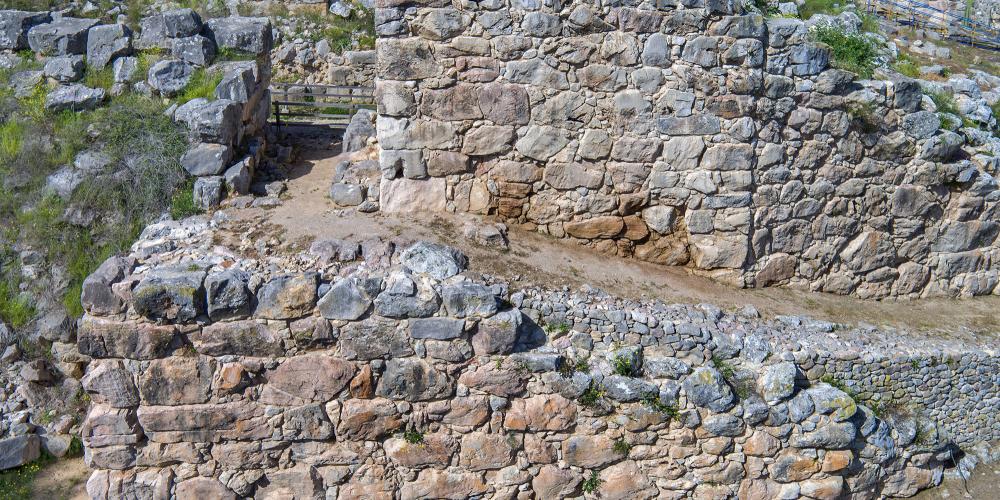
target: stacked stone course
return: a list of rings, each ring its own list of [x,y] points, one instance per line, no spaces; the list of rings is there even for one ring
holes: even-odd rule
[[[997,440],[997,356],[951,340],[931,344],[899,332],[856,328],[791,316],[764,322],[752,307],[729,313],[707,304],[691,306],[621,300],[587,287],[578,292],[512,288],[507,282],[466,277],[467,258],[455,249],[428,243],[326,240],[299,254],[264,253],[249,239],[233,248],[220,244],[211,223],[198,218],[149,226],[130,256],[110,259],[85,285],[79,348],[90,359],[83,385],[94,400],[82,430],[88,463],[96,469],[87,485],[92,498],[150,497],[273,498],[562,498],[582,495],[615,498],[755,497],[764,498],[872,498],[909,495],[937,483],[958,448]],[[596,491],[583,485],[597,477]]]
[[[940,116],[915,80],[859,81],[851,73],[830,67],[830,49],[812,42],[805,23],[793,18],[763,18],[727,1],[625,2],[503,0],[457,4],[436,0],[379,2],[376,14],[378,130],[383,178],[381,207],[489,213],[550,235],[578,240],[599,250],[692,269],[743,286],[785,285],[868,298],[993,294],[997,284],[997,185],[993,176],[1000,147],[976,128],[962,128],[956,116]],[[947,84],[970,109],[987,109],[978,81],[959,77]],[[430,200],[417,207],[392,198]],[[987,127],[996,124],[988,112],[980,118]]]

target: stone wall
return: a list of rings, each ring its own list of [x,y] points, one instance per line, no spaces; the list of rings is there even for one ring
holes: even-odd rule
[[[856,81],[852,74],[830,67],[828,47],[813,44],[803,21],[741,13],[730,1],[650,2],[554,2],[507,0],[461,4],[427,0],[379,3],[376,14],[380,161],[383,174],[382,207],[485,212],[556,237],[574,239],[600,250],[665,264],[682,265],[741,286],[785,285],[867,298],[991,294],[997,286],[997,188],[994,177],[1000,141],[977,129],[963,126],[961,117],[940,115],[916,81],[898,77],[885,81]],[[995,126],[978,81],[958,76],[947,83],[958,100],[969,100],[970,121]],[[418,207],[391,199],[395,193],[426,200]]]
[[[78,349],[90,361],[82,383],[94,401],[82,429],[88,464],[96,469],[86,486],[92,498],[374,498],[560,498],[584,494],[604,498],[873,498],[911,495],[938,482],[958,447],[998,439],[997,355],[956,341],[926,342],[902,332],[854,328],[795,317],[765,321],[750,307],[727,313],[715,307],[630,302],[587,287],[578,292],[512,288],[509,283],[471,279],[463,273],[468,259],[455,249],[426,243],[326,240],[301,253],[263,252],[253,238],[227,246],[205,218],[150,225],[129,256],[109,259],[84,285],[85,316],[80,325]]]

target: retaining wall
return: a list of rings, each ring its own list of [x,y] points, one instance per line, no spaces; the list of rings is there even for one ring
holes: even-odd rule
[[[746,14],[731,1],[657,2],[565,2],[503,1],[462,4],[430,0],[409,3],[379,2],[376,18],[378,66],[377,87],[384,207],[488,213],[556,237],[573,239],[603,251],[692,269],[742,286],[785,285],[868,298],[991,294],[997,285],[997,185],[992,175],[1000,146],[981,131],[960,127],[958,118],[939,116],[917,82],[900,77],[890,81],[859,81],[850,73],[829,67],[830,49],[814,43],[803,21]],[[982,101],[978,83],[963,78],[950,82],[959,100]],[[393,193],[423,201],[417,205],[392,199]]]

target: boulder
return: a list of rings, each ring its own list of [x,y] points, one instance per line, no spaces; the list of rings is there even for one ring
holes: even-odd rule
[[[81,380],[82,387],[90,394],[94,404],[105,404],[114,408],[128,408],[137,406],[140,400],[138,390],[129,371],[125,369],[120,360],[110,360],[91,364],[86,374]]]
[[[208,176],[206,177],[200,177],[195,180],[193,191],[193,197],[194,205],[198,208],[205,211],[213,210],[219,207],[222,201],[225,197],[225,186],[224,179],[220,176]]]
[[[642,379],[619,375],[609,375],[603,379],[602,386],[608,397],[617,401],[626,402],[631,402],[638,401],[651,395],[658,395],[659,391],[656,385],[648,381]]]
[[[207,143],[197,143],[181,156],[180,162],[187,172],[194,176],[210,176],[222,174],[230,163],[232,157],[233,151],[231,147],[227,145]]]
[[[175,326],[161,326],[145,323],[112,321],[86,316],[80,321],[77,344],[80,354],[96,358],[125,358],[143,360],[161,358],[174,349],[177,332]]]
[[[39,458],[41,453],[39,436],[32,434],[27,434],[0,440],[0,470],[6,470],[18,467],[31,462]]]
[[[330,188],[329,195],[333,202],[340,206],[357,206],[365,201],[365,190],[363,185],[351,183],[333,183]]]
[[[153,360],[139,378],[139,395],[144,405],[166,406],[207,403],[211,395],[212,380],[216,364],[214,359],[203,356],[184,356]]]
[[[216,48],[214,43],[209,39],[200,35],[196,35],[188,37],[173,39],[171,46],[171,53],[172,57],[193,65],[204,67],[210,65],[215,58],[216,54]]]
[[[481,321],[476,332],[472,338],[472,343],[477,355],[502,354],[509,354],[516,345],[523,320],[523,313],[518,309],[514,308],[503,311]]]
[[[354,321],[362,317],[371,307],[372,301],[367,292],[358,280],[351,278],[338,280],[317,303],[320,314],[328,319]]]
[[[89,30],[98,24],[98,20],[66,17],[61,17],[49,23],[37,25],[29,29],[27,35],[28,43],[32,51],[45,55],[56,56],[75,54],[80,55],[86,54]]]
[[[252,179],[252,175],[250,166],[252,163],[252,157],[247,157],[228,168],[223,175],[228,191],[241,195],[245,195],[249,193]]]
[[[205,292],[203,284],[206,274],[204,270],[169,269],[153,270],[140,281],[133,292],[133,306],[140,315],[153,320],[162,320],[182,323],[191,321],[205,313]]]
[[[777,364],[768,366],[763,369],[758,382],[758,386],[761,392],[761,396],[770,404],[774,404],[792,396],[795,389],[795,381],[797,370],[794,364],[789,362],[783,362]]]
[[[683,387],[689,400],[697,406],[707,408],[716,412],[725,412],[735,404],[733,393],[721,374],[716,369],[709,367],[699,367],[683,381]]]
[[[376,131],[374,123],[376,115],[374,111],[367,109],[359,109],[352,117],[348,126],[344,132],[342,142],[343,146],[342,153],[357,151],[363,149],[367,144],[368,138],[375,136]]]
[[[461,337],[465,328],[465,321],[457,319],[435,317],[433,318],[423,318],[413,319],[409,321],[410,336],[415,339],[424,339],[447,340],[455,339]]]
[[[128,56],[115,59],[112,65],[113,78],[115,83],[131,83],[136,81],[139,67],[139,58]]]
[[[439,399],[450,396],[454,391],[454,383],[448,375],[437,370],[431,365],[421,360],[410,358],[391,359],[386,362],[386,366],[376,389],[377,395],[394,399],[399,399],[412,402]]]
[[[843,391],[828,384],[822,383],[810,388],[806,392],[812,400],[814,405],[815,411],[822,414],[832,414],[832,418],[838,422],[849,419],[856,413],[858,409],[857,405],[852,397]]]
[[[289,358],[275,369],[266,374],[267,383],[261,394],[261,401],[270,404],[287,406],[314,403],[324,403],[333,399],[349,384],[356,370],[353,364],[340,358],[336,358],[320,354],[308,354]]]
[[[83,77],[86,67],[83,56],[75,55],[54,57],[47,61],[43,69],[45,76],[53,79],[60,83],[69,83],[77,81]]]
[[[236,102],[224,99],[212,101],[195,105],[179,118],[186,122],[193,138],[201,141],[226,145],[233,144],[239,131],[241,116],[241,106]]]
[[[176,59],[168,59],[157,62],[150,67],[148,74],[147,81],[150,87],[164,97],[173,97],[180,93],[187,86],[193,74],[193,66],[187,62]]]
[[[207,310],[209,317],[212,321],[243,319],[249,317],[253,303],[253,296],[247,287],[248,277],[245,272],[235,269],[228,269],[221,272],[208,275],[205,281],[205,285],[207,304]]]
[[[240,103],[248,103],[253,95],[256,83],[254,74],[257,68],[246,65],[242,65],[233,68],[226,71],[216,88],[214,93],[216,98],[229,100]]]
[[[20,51],[28,48],[28,42],[27,33],[33,27],[51,21],[51,15],[47,12],[31,12],[12,10],[0,10],[0,50]]]
[[[403,266],[415,273],[428,275],[435,279],[442,280],[462,272],[468,266],[468,258],[458,249],[438,244],[420,241],[405,249],[400,255],[400,261]]]
[[[604,435],[572,435],[562,443],[563,458],[568,465],[586,468],[600,468],[604,466],[621,460],[622,454],[614,450],[614,443],[610,438]]]
[[[281,335],[263,323],[251,320],[215,323],[204,327],[196,334],[190,336],[191,343],[198,352],[210,356],[238,355],[247,356],[278,356],[284,352]]]
[[[178,482],[175,488],[175,493],[177,500],[199,500],[206,499],[229,500],[236,500],[236,494],[216,479],[211,477],[195,477]]]
[[[264,55],[270,51],[273,44],[271,23],[267,18],[259,17],[242,17],[235,16],[211,19],[207,22],[206,31],[208,35],[220,49],[231,49],[255,55]]]
[[[278,276],[265,283],[257,292],[257,298],[258,302],[254,316],[267,319],[294,319],[305,316],[311,313],[317,301],[317,285],[318,275],[314,273],[304,273],[300,274]]]
[[[497,298],[491,289],[482,284],[470,281],[446,285],[441,290],[443,304],[449,315],[459,318],[486,318],[496,314],[498,307]]]
[[[87,42],[87,64],[93,68],[102,69],[118,57],[125,56],[131,53],[131,31],[127,26],[119,24],[93,26],[89,32]]]
[[[99,88],[95,89],[78,84],[61,86],[51,92],[46,96],[45,105],[46,109],[53,112],[67,111],[86,111],[95,109],[102,104],[106,96],[105,90]]]

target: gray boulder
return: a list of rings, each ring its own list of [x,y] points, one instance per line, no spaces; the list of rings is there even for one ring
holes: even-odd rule
[[[925,139],[933,135],[940,127],[940,120],[936,113],[928,111],[920,111],[913,113],[904,115],[901,126],[902,130],[909,136],[915,139]]]
[[[822,414],[832,414],[832,418],[836,421],[843,421],[852,417],[857,411],[857,406],[852,397],[843,391],[827,384],[821,383],[807,390],[806,392],[812,400],[815,408],[815,411]]]
[[[310,314],[316,305],[317,299],[317,287],[318,275],[314,272],[297,274],[277,276],[266,283],[257,290],[257,306],[255,312],[255,316],[266,319],[296,319]]]
[[[217,321],[248,318],[252,310],[253,296],[247,286],[248,278],[245,272],[234,269],[228,269],[219,273],[209,275],[205,280],[205,285],[207,304],[207,310],[209,317],[212,321]]]
[[[952,160],[958,154],[965,140],[959,134],[948,131],[943,131],[942,133],[930,138],[921,146],[919,154],[920,158],[931,161],[942,162],[946,162]]]
[[[758,382],[758,386],[765,401],[771,404],[774,404],[792,396],[795,388],[795,381],[797,370],[794,364],[789,362],[784,362],[768,366],[764,368]]]
[[[31,12],[11,10],[0,10],[0,50],[7,50],[18,51],[28,48],[27,32],[33,27],[44,23],[48,23],[51,19],[51,15],[47,12]]]
[[[15,73],[11,75],[9,84],[14,90],[15,97],[21,98],[31,96],[42,82],[44,78],[44,72],[37,70],[29,70]]]
[[[273,45],[271,22],[267,18],[257,17],[226,17],[213,19],[207,21],[207,32],[219,49],[232,49],[256,55],[262,55],[270,51]]]
[[[86,68],[83,56],[76,55],[55,57],[48,60],[43,69],[45,76],[53,79],[60,83],[70,83],[80,80],[84,75]]]
[[[11,437],[6,439],[0,440],[0,470],[6,470],[18,467],[36,460],[40,457],[40,439],[35,433]]]
[[[374,123],[375,119],[375,112],[368,109],[359,109],[352,117],[349,124],[344,133],[342,142],[343,146],[342,153],[357,151],[363,149],[367,144],[368,138],[375,136],[376,132]]]
[[[228,191],[243,195],[249,193],[252,177],[250,166],[253,158],[247,157],[227,169],[223,175]]]
[[[203,105],[190,110],[186,121],[192,137],[202,141],[220,144],[232,144],[237,136],[241,115],[240,105],[232,101],[220,99]]]
[[[97,68],[103,68],[116,58],[130,54],[132,47],[131,30],[126,26],[118,24],[94,26],[90,29],[87,42],[87,63],[91,66]]]
[[[164,97],[173,97],[180,93],[188,84],[193,74],[193,66],[185,61],[174,59],[168,59],[156,63],[148,70],[147,81],[150,87]]]
[[[372,302],[365,290],[358,281],[352,278],[347,278],[336,282],[317,304],[319,311],[323,317],[329,319],[353,321],[359,319],[371,308]]]
[[[186,269],[167,268],[153,271],[141,280],[133,293],[133,306],[140,315],[153,320],[174,321],[180,323],[191,321],[205,313],[205,296],[204,283],[206,272],[202,270],[190,271]]]
[[[465,321],[458,319],[436,317],[431,318],[422,318],[414,319],[409,321],[410,336],[415,339],[451,340],[461,337],[464,331]]]
[[[209,66],[215,58],[216,54],[216,48],[214,43],[209,39],[200,35],[196,35],[188,37],[173,39],[171,50],[171,54],[175,58],[197,66]]]
[[[697,406],[707,408],[716,412],[725,412],[735,404],[733,393],[721,374],[716,369],[709,367],[700,367],[684,380],[683,387],[689,400]]]
[[[608,397],[617,401],[624,402],[630,402],[637,401],[651,395],[656,396],[660,392],[656,385],[643,379],[619,375],[611,375],[603,378],[602,385]]]
[[[74,54],[86,54],[89,29],[98,24],[97,19],[87,19],[63,17],[49,23],[36,25],[29,30],[27,35],[29,47],[35,52],[47,55],[56,56]]]
[[[496,314],[498,307],[497,299],[492,290],[484,285],[469,281],[444,286],[441,293],[444,305],[449,315],[459,318],[473,317],[478,318],[485,318]]]
[[[212,210],[219,207],[225,195],[225,186],[223,176],[208,176],[204,177],[200,177],[195,181],[193,191],[194,202],[195,206],[203,210]]]
[[[103,103],[106,96],[105,90],[99,88],[95,89],[79,84],[71,84],[73,85],[61,86],[48,94],[46,98],[45,105],[46,109],[50,111],[57,112],[66,110],[75,111],[82,111],[93,110]]]
[[[114,256],[107,259],[89,276],[85,279],[82,285],[81,302],[85,310],[92,315],[98,316],[116,314],[121,310],[123,302],[112,290],[111,285],[123,279],[130,270],[127,261],[120,257]]]
[[[691,368],[687,363],[675,357],[664,356],[647,355],[643,360],[642,368],[645,375],[654,378],[664,378],[677,379],[691,372]]]
[[[432,316],[438,311],[440,304],[439,298],[433,289],[423,284],[419,288],[406,276],[396,276],[391,280],[386,290],[378,295],[374,301],[375,313],[381,316],[398,319],[409,318],[420,318]]]
[[[719,436],[734,437],[742,435],[744,430],[744,424],[742,420],[732,415],[726,414],[720,414],[716,415],[711,415],[705,418],[702,423],[703,428],[712,435]]]
[[[55,194],[64,200],[68,200],[76,190],[86,179],[86,175],[82,172],[70,166],[63,166],[55,172],[47,176],[45,190]]]
[[[330,188],[329,195],[332,201],[338,205],[343,206],[359,206],[365,199],[365,194],[364,187],[358,184],[348,183],[333,183]]]
[[[523,313],[518,309],[510,309],[498,313],[491,317],[481,321],[476,332],[472,338],[473,347],[477,355],[502,354],[507,354],[512,351],[517,342],[523,321]]]
[[[215,90],[215,97],[218,99],[225,99],[240,103],[247,103],[253,94],[255,83],[254,68],[248,67],[236,67],[227,71],[218,85]]]
[[[232,158],[232,148],[226,145],[207,143],[198,143],[189,149],[181,158],[180,162],[187,172],[194,176],[210,176],[222,174],[229,164]]]
[[[140,36],[136,44],[141,48],[156,48],[171,49],[171,39],[194,36],[201,32],[203,25],[199,15],[191,9],[176,9],[145,18],[140,23]]]
[[[857,434],[857,429],[854,423],[850,422],[841,422],[837,423],[831,422],[819,426],[812,431],[793,434],[789,439],[789,444],[794,447],[799,448],[833,449],[833,450],[850,448]]]
[[[137,74],[139,67],[139,58],[128,56],[130,57],[120,57],[115,59],[112,68],[113,76],[115,83],[129,83],[134,82],[137,78]]]
[[[396,399],[402,399],[413,402],[444,398],[452,394],[454,382],[444,373],[437,371],[433,366],[421,360],[410,358],[391,359],[386,362],[386,367],[379,381],[376,392],[380,396]]]
[[[403,266],[415,273],[428,275],[435,279],[442,280],[458,274],[468,266],[468,258],[458,249],[438,244],[421,241],[414,244],[403,251],[400,256],[400,261]]]

